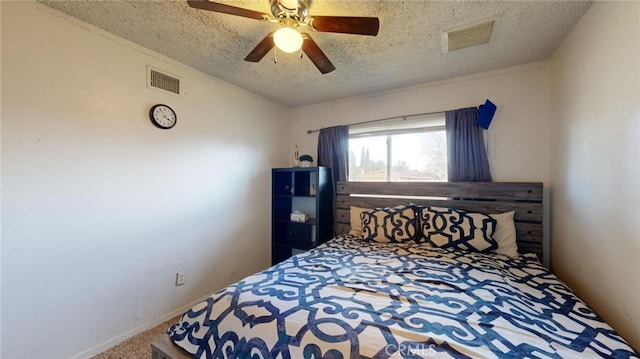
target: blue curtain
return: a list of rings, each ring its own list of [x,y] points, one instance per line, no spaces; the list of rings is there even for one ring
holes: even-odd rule
[[[349,137],[348,126],[337,126],[326,128],[319,130],[318,143],[318,165],[330,168],[331,172],[333,191],[333,218],[337,219],[336,204],[336,184],[340,181],[346,181],[348,177],[347,175],[348,165],[348,141]],[[334,234],[337,229],[337,223],[334,219]]]
[[[348,158],[348,126],[334,126],[336,127],[324,128],[319,131],[318,144],[318,165],[331,168],[334,189],[337,182],[347,180]]]
[[[448,181],[452,182],[471,181],[492,181],[486,150],[484,144],[482,128],[477,125],[476,121],[478,117],[478,109],[473,107],[454,110],[445,112],[445,125],[447,137],[448,177]]]

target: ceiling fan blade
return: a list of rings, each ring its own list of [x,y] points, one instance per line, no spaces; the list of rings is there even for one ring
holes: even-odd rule
[[[232,6],[214,2],[210,2],[206,0],[187,0],[188,5],[193,8],[211,11],[233,15],[249,18],[260,20],[264,19],[266,15],[262,13],[255,11]]]
[[[262,39],[255,48],[245,57],[244,61],[254,62],[258,62],[273,48],[275,44],[273,38],[273,31]]]
[[[351,17],[329,16],[312,16],[311,24],[314,29],[321,32],[328,32],[352,34],[376,36],[378,34],[379,26],[379,22],[378,18],[372,17]]]
[[[335,67],[328,58],[319,47],[315,41],[307,34],[303,33],[304,37],[304,41],[302,47],[303,52],[305,53],[323,75],[336,69]]]

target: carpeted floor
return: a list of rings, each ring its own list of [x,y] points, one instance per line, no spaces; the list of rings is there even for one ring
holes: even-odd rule
[[[175,323],[179,320],[179,316],[178,316],[144,332],[138,334],[128,339],[116,346],[93,357],[92,359],[146,359],[151,358],[151,351],[150,346],[151,342],[166,332],[169,326]]]

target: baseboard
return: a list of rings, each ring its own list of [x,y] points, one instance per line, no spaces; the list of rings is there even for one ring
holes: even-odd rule
[[[113,347],[138,334],[155,327],[168,320],[183,313],[194,305],[200,302],[202,298],[196,300],[191,303],[178,308],[151,321],[132,329],[118,335],[100,344],[71,357],[71,359],[88,359]],[[149,357],[151,354],[151,347],[149,347]]]

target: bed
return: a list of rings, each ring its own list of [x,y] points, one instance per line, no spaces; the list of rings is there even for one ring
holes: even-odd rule
[[[543,191],[541,183],[337,183],[336,237],[312,250],[298,255],[218,291],[192,307],[160,338],[152,343],[153,359],[214,358],[471,358],[534,357],[538,358],[599,357],[629,358],[639,356],[622,338],[543,265]]]

